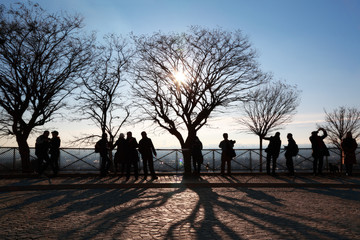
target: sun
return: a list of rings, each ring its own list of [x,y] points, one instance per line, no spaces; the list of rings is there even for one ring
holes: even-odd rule
[[[184,73],[182,72],[175,71],[173,75],[175,79],[178,83],[182,84],[186,82],[186,77]]]

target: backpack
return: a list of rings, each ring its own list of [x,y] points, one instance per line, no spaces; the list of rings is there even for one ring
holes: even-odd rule
[[[292,151],[292,156],[297,156],[299,152],[299,149],[297,144],[295,142],[293,152]]]
[[[95,147],[95,152],[98,153],[101,151],[101,140],[98,140],[100,141],[96,142]]]

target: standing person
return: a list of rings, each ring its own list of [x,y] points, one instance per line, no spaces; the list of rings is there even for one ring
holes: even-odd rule
[[[100,154],[101,159],[100,176],[103,177],[107,175],[110,167],[110,159],[108,153],[109,155],[109,144],[107,138],[107,134],[105,133],[103,133],[101,140],[98,141],[95,146],[95,150],[99,152]]]
[[[225,162],[227,165],[227,172],[229,176],[231,173],[231,161],[234,156],[235,158],[235,152],[233,148],[236,141],[232,140],[228,140],[228,135],[229,134],[225,133],[223,135],[224,140],[221,141],[219,145],[219,146],[222,150],[221,159],[221,174],[223,175],[225,172]]]
[[[294,175],[294,171],[293,156],[296,156],[298,153],[298,147],[294,139],[293,140],[293,135],[290,133],[288,133],[287,136],[288,141],[288,145],[286,146],[285,147],[286,153],[285,151],[286,164],[290,176],[292,176]]]
[[[191,149],[192,159],[193,160],[194,174],[199,175],[200,173],[201,167],[202,162],[203,164],[203,158],[202,151],[203,147],[202,143],[198,137],[196,136]]]
[[[126,144],[125,135],[122,133],[120,133],[120,135],[118,139],[115,143],[114,147],[117,147],[117,150],[115,154],[114,159],[115,172],[116,174],[119,170],[121,173],[120,177],[121,176],[123,176],[125,171],[126,165]]]
[[[40,177],[47,167],[49,165],[50,161],[48,153],[49,149],[49,131],[43,131],[45,132],[36,139],[35,150],[35,155],[37,156],[38,164],[38,173]]]
[[[146,180],[148,173],[148,165],[153,180],[158,178],[155,173],[154,169],[153,160],[153,153],[155,157],[157,154],[153,144],[150,138],[148,138],[146,132],[144,131],[140,134],[142,135],[142,139],[139,142],[139,151],[141,155],[143,160],[144,178]]]
[[[272,172],[271,170],[272,175],[275,175],[276,166],[276,162],[279,155],[281,146],[280,133],[278,132],[276,132],[274,136],[269,137],[265,137],[262,139],[269,140],[269,144],[265,152],[267,152],[266,164],[267,174],[270,175],[270,170],[271,160],[272,162]]]
[[[54,175],[57,175],[59,170],[59,160],[60,152],[59,148],[60,148],[61,141],[58,135],[59,135],[58,131],[53,131],[52,133],[51,131],[52,137],[50,140],[50,161],[53,169]]]
[[[312,145],[312,155],[314,159],[313,164],[313,171],[314,175],[322,174],[323,160],[324,156],[329,156],[329,152],[323,140],[327,137],[327,133],[325,129],[319,127],[318,131],[313,131],[309,139]],[[324,132],[322,136],[318,136],[319,131],[320,131]]]
[[[132,165],[134,168],[134,172],[135,178],[137,181],[138,177],[138,164],[139,158],[137,148],[138,148],[138,144],[136,140],[136,138],[132,137],[132,132],[127,132],[126,145],[126,149],[127,167],[126,180],[129,180],[131,167]]]
[[[352,136],[352,134],[351,132],[347,132],[346,136],[342,141],[341,145],[344,155],[343,153],[342,163],[345,165],[346,175],[351,177],[352,173],[353,164],[356,164],[356,156],[355,152],[357,148],[358,145],[356,141]]]

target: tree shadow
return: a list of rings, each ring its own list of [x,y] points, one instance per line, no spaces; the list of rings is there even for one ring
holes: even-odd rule
[[[176,239],[176,231],[183,226],[187,226],[194,230],[192,238],[197,239],[247,239],[252,233],[246,231],[245,225],[252,225],[264,232],[270,232],[275,235],[280,239],[315,239],[321,236],[325,236],[330,239],[340,239],[344,237],[339,234],[316,229],[311,225],[305,224],[304,222],[311,222],[316,223],[317,219],[313,219],[309,217],[298,216],[290,213],[277,214],[277,210],[283,206],[281,200],[260,190],[256,190],[248,188],[233,188],[232,190],[238,195],[239,192],[243,193],[248,200],[241,199],[217,193],[213,188],[191,188],[198,196],[198,200],[191,213],[187,217],[172,224],[167,232],[166,239]],[[238,226],[230,223],[233,221],[239,222]],[[266,202],[267,204],[259,204],[259,202]],[[198,219],[201,214],[203,215],[201,220]],[[239,227],[244,229],[239,231]]]
[[[125,235],[130,225],[143,223],[138,218],[144,217],[144,223],[150,224],[149,215],[153,221],[163,220],[159,225],[164,224],[163,228],[153,229],[165,233],[155,238],[174,239],[179,239],[179,231],[185,231],[190,234],[192,239],[245,239],[259,234],[254,230],[275,236],[280,239],[316,239],[320,238],[335,239],[345,239],[340,233],[314,228],[319,220],[313,216],[306,216],[296,213],[282,211],[285,206],[283,200],[261,189],[245,188],[223,188],[219,189],[206,187],[185,187],[188,182],[184,180],[184,186],[179,188],[161,189],[132,188],[124,189],[88,189],[80,190],[40,191],[28,198],[25,193],[17,193],[25,199],[9,205],[5,208],[8,212],[46,202],[46,206],[50,214],[46,216],[50,222],[62,221],[70,217],[78,218],[80,222],[72,225],[69,229],[62,230],[56,238],[61,239],[89,239],[102,237],[104,233],[111,232],[111,237],[117,239],[123,239],[130,236]],[[170,207],[174,207],[173,212],[164,212]],[[209,183],[200,177],[197,182]],[[179,214],[177,218],[171,215],[174,212]],[[169,214],[168,223],[166,219],[166,214]],[[174,206],[172,206],[174,199],[176,200]],[[137,229],[139,234],[142,229]],[[2,198],[2,202],[8,200]],[[149,234],[149,238],[155,237]],[[87,220],[81,221],[84,217]],[[196,179],[191,181],[196,183]]]

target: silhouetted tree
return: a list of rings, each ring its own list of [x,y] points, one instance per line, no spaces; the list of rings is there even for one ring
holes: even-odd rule
[[[256,55],[247,38],[242,35],[240,31],[230,32],[219,29],[210,30],[199,27],[191,27],[188,32],[166,34],[156,33],[151,36],[133,37],[138,51],[138,60],[134,65],[136,80],[133,87],[138,105],[142,109],[145,116],[173,135],[178,139],[183,151],[185,174],[191,174],[191,156],[189,150],[198,130],[206,124],[208,119],[213,112],[237,103],[248,98],[248,90],[259,85],[267,78],[259,69],[256,60]],[[186,138],[182,134],[187,134]]]
[[[335,145],[339,150],[339,155],[341,159],[342,153],[341,146],[341,142],[345,137],[347,132],[351,132],[353,137],[353,138],[357,139],[360,135],[360,112],[357,108],[353,108],[341,106],[341,107],[335,109],[331,112],[327,112],[325,109],[325,124],[318,124],[318,127],[324,128],[328,134],[328,138],[331,144]]]
[[[131,59],[134,54],[128,43],[124,38],[113,35],[109,35],[104,38],[104,43],[97,48],[97,54],[86,75],[82,77],[82,89],[80,93],[77,97],[78,103],[78,111],[81,115],[80,120],[91,120],[100,130],[102,134],[91,134],[77,139],[76,142],[92,143],[94,138],[100,139],[103,133],[108,133],[110,145],[113,143],[121,128],[126,122],[130,115],[130,110],[126,103],[128,99],[128,95],[124,85],[127,81],[127,76]]]
[[[240,119],[240,123],[244,125],[249,132],[259,136],[260,144],[260,171],[262,171],[262,148],[263,150],[262,142],[264,137],[271,131],[275,131],[281,128],[285,124],[290,122],[295,113],[300,101],[299,94],[300,93],[296,86],[292,86],[281,82],[270,82],[270,83],[253,91],[252,92],[253,99],[243,103],[243,109],[246,116]]]
[[[82,20],[79,16],[57,15],[48,14],[36,4],[26,3],[15,4],[8,9],[2,8],[0,23],[0,115],[1,135],[15,135],[18,144],[22,162],[22,170],[27,172],[30,168],[30,154],[27,139],[34,128],[41,126],[53,119],[55,113],[64,106],[64,100],[74,88],[74,82],[88,64],[91,56],[91,49],[93,38],[81,38],[79,32],[82,27]]]

